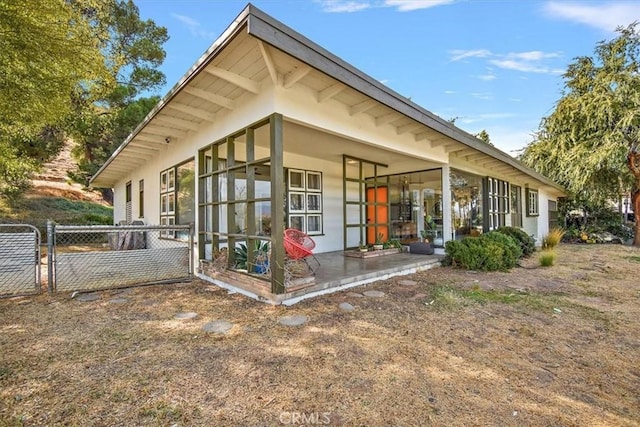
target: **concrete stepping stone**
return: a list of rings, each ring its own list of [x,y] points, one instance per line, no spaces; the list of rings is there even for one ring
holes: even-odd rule
[[[365,297],[361,294],[356,292],[350,292],[346,294],[347,297],[356,298],[361,298]]]
[[[355,307],[351,304],[346,302],[342,302],[344,303],[339,304],[339,308],[344,311],[349,312],[351,312],[355,310]]]
[[[129,302],[129,299],[127,298],[121,297],[117,297],[115,298],[111,298],[113,299],[109,300],[109,303],[114,304],[123,304]]]
[[[300,326],[307,322],[309,318],[307,317],[309,316],[301,315],[293,315],[289,316],[285,316],[279,319],[279,323],[285,326]]]
[[[373,290],[369,291],[367,291],[363,292],[364,296],[369,297],[379,298],[385,296],[385,293],[381,291]]]
[[[193,312],[182,312],[175,314],[174,318],[176,319],[183,320],[187,320],[196,318],[198,315],[197,313]]]
[[[401,280],[397,283],[403,286],[416,286],[417,284],[417,282],[412,280]]]
[[[208,333],[212,333],[225,334],[233,327],[233,323],[229,322],[225,320],[217,320],[210,322],[206,323],[203,327],[203,331]]]
[[[87,293],[85,294],[81,294],[75,298],[77,299],[75,300],[82,302],[90,302],[95,301],[99,299],[99,294],[95,293]]]

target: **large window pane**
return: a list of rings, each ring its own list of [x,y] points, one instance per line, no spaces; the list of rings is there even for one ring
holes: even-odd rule
[[[450,181],[451,185],[453,238],[455,239],[469,235],[476,235],[481,233],[483,229],[482,202],[483,204],[482,185],[482,178],[468,173],[452,169],[450,173]]]

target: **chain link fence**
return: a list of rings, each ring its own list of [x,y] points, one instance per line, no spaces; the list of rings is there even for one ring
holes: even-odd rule
[[[49,223],[47,231],[49,266],[48,276],[50,290],[63,291],[83,291],[125,287],[129,286],[183,280],[192,276],[193,268],[193,226],[185,225],[157,226],[134,225],[112,226],[66,226]]]
[[[40,260],[40,234],[37,228],[31,225],[23,224],[0,224],[0,297],[39,293],[41,289]]]

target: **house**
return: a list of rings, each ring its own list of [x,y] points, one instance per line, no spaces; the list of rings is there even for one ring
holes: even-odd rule
[[[142,219],[148,224],[196,224],[196,253],[201,266],[215,259],[226,247],[237,247],[269,242],[270,274],[260,279],[237,268],[219,276],[202,267],[199,276],[274,298],[291,292],[283,240],[283,229],[300,229],[316,241],[315,254],[341,251],[392,238],[404,243],[416,240],[425,228],[435,229],[434,243],[442,254],[444,242],[507,225],[521,227],[539,241],[556,219],[557,198],[565,194],[561,187],[507,155],[421,107],[249,4],[207,51],[157,105],[92,178],[92,186],[114,188],[114,222]],[[255,259],[242,266],[252,273]],[[237,251],[226,250],[226,255],[232,262]]]

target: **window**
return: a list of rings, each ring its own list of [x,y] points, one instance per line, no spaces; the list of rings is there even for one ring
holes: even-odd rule
[[[522,192],[520,186],[512,185],[511,188],[511,226],[516,227],[522,228]]]
[[[535,216],[539,216],[539,198],[538,191],[527,188],[526,190],[527,208],[527,217]]]
[[[558,227],[559,220],[558,213],[558,205],[556,200],[549,200],[548,203],[548,212],[549,230],[554,229],[552,228]]]
[[[125,192],[125,199],[126,203],[125,208],[126,223],[129,224],[132,222],[132,186],[131,181],[130,181],[126,183]]]
[[[139,207],[139,218],[143,218],[144,216],[144,180],[140,180],[139,183]]]
[[[288,228],[296,228],[310,235],[314,235],[322,234],[322,172],[289,169],[287,174],[288,180],[287,204],[288,224]]]
[[[510,191],[508,182],[489,177],[487,180],[488,200],[488,230],[494,230],[505,225],[506,216],[510,208],[509,199]]]
[[[188,161],[170,168],[161,172],[160,177],[160,225],[186,225],[195,221],[195,161],[192,159]],[[170,237],[180,239],[188,239],[188,234],[185,230],[178,233],[172,232],[163,232],[163,237]]]

